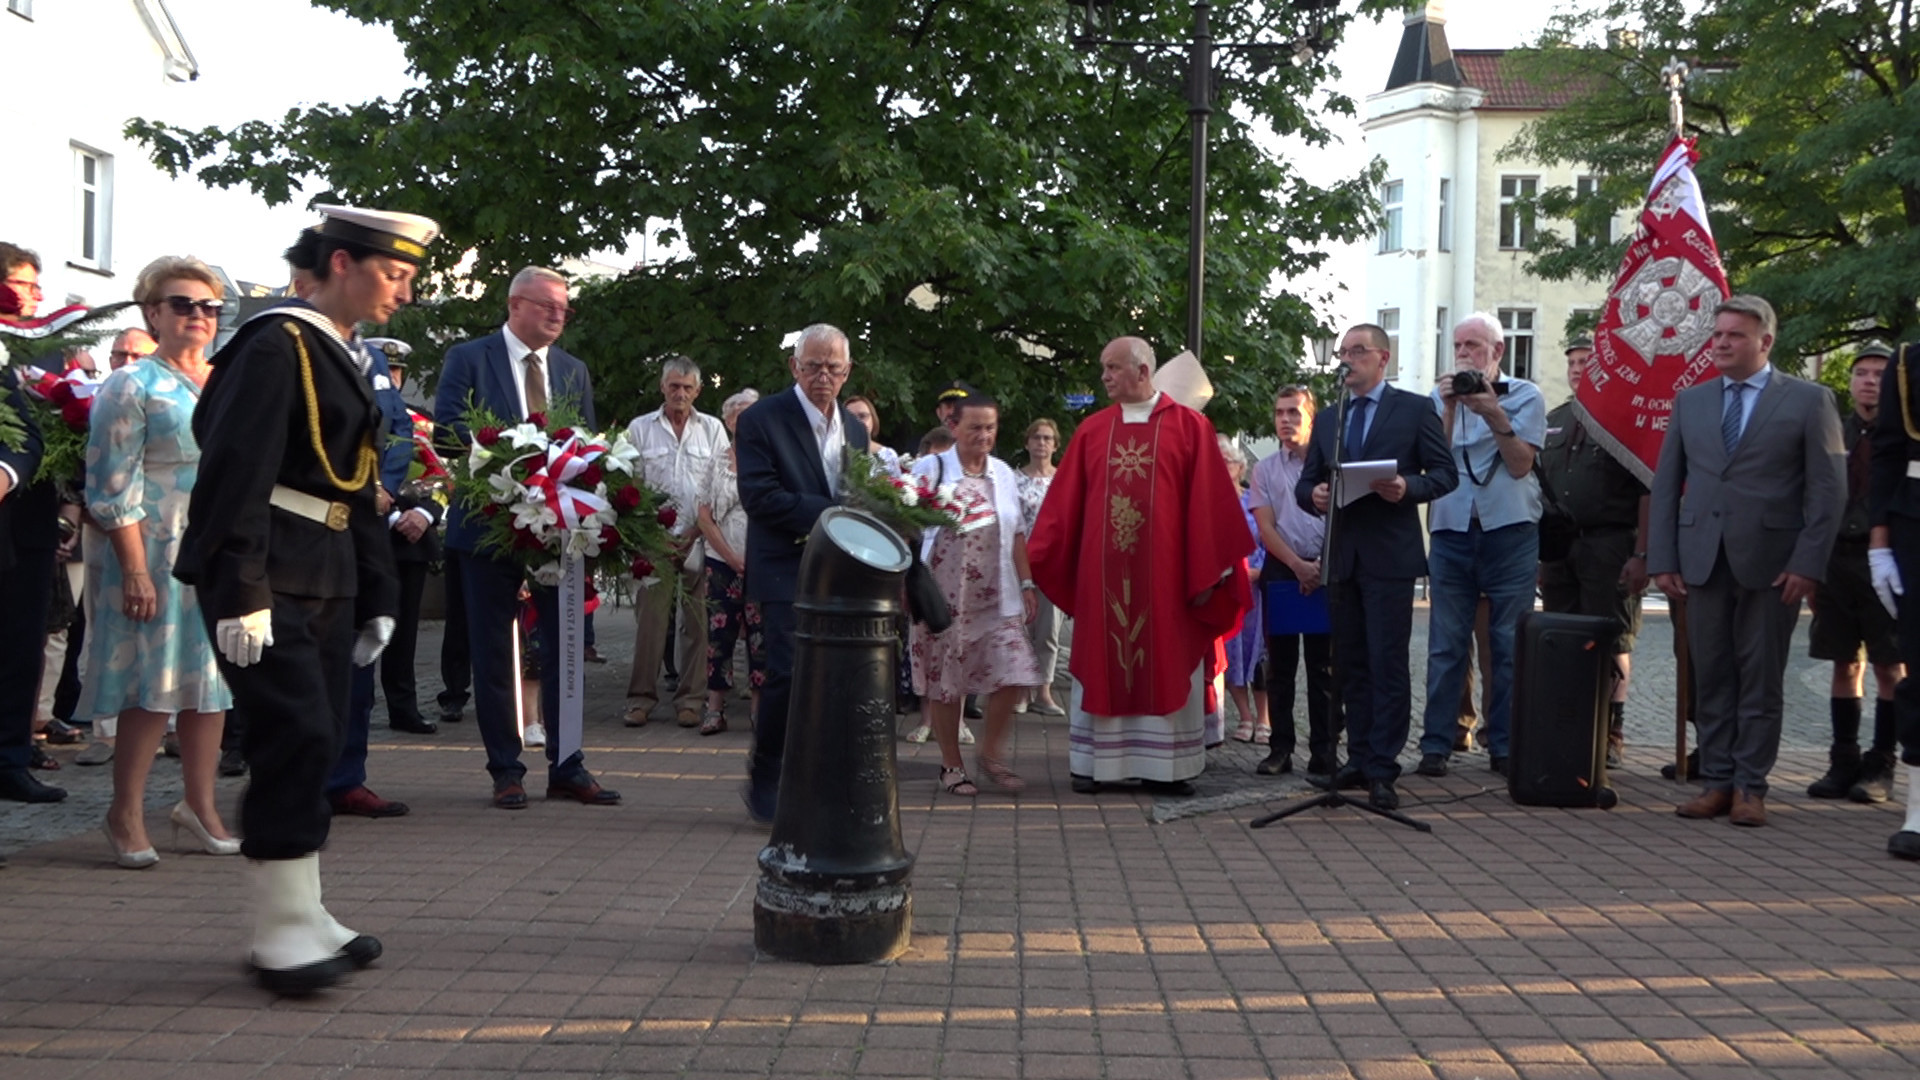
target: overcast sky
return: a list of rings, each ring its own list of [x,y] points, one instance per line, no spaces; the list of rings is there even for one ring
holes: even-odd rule
[[[200,79],[165,99],[168,113],[148,117],[191,126],[277,119],[293,107],[325,103],[344,105],[396,94],[412,83],[403,52],[388,27],[367,25],[298,0],[170,0],[169,6],[201,67]],[[208,225],[204,252],[239,278],[276,283],[285,275],[278,253],[310,216],[299,204],[270,211],[249,192],[230,195],[234,213]],[[1454,48],[1507,48],[1531,42],[1557,4],[1504,0],[1451,0],[1446,6],[1449,39]],[[1343,74],[1339,85],[1357,101],[1382,89],[1404,26],[1397,15],[1381,23],[1357,23],[1333,58]],[[1334,126],[1341,142],[1299,163],[1305,175],[1320,182],[1359,171],[1367,158],[1357,123],[1344,121]],[[1363,254],[1357,249],[1340,254],[1328,278],[1335,281],[1359,281]],[[624,266],[635,260],[629,253],[603,253],[610,262]],[[262,47],[265,42],[299,43],[297,55],[282,47]],[[1332,311],[1322,313],[1339,321],[1358,312]]]

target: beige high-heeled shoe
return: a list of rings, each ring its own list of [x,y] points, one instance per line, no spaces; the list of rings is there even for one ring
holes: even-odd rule
[[[174,829],[174,844],[177,850],[181,846],[178,837],[180,830],[184,829],[196,839],[206,854],[221,856],[237,855],[242,845],[238,839],[223,839],[214,837],[204,826],[198,817],[184,800],[172,807],[169,817]]]
[[[122,850],[112,832],[110,822],[103,821],[101,830],[115,857],[115,861],[118,866],[129,869],[144,869],[155,865],[159,860],[157,853],[151,846],[137,851]]]

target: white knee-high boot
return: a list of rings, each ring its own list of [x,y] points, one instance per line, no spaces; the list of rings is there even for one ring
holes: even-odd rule
[[[257,911],[251,960],[257,980],[264,989],[286,995],[310,994],[331,985],[354,967],[326,925],[332,922],[321,905],[317,853],[290,860],[254,861],[249,865],[255,881]]]
[[[1902,831],[1891,837],[1888,842],[1888,852],[1897,857],[1912,860],[1920,860],[1920,765],[1911,765],[1907,767],[1908,776],[1907,797],[1907,814]]]

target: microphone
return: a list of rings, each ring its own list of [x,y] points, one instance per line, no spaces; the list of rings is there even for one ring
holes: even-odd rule
[[[1349,363],[1341,362],[1335,369],[1334,374],[1338,377],[1342,379],[1347,375],[1351,373],[1353,369]]]

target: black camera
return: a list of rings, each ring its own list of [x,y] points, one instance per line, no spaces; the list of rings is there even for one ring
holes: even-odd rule
[[[1486,392],[1489,388],[1489,384],[1484,375],[1476,370],[1460,370],[1451,375],[1451,391],[1454,396],[1468,395]],[[1504,396],[1509,392],[1510,386],[1506,381],[1491,383],[1491,389],[1499,396]]]

